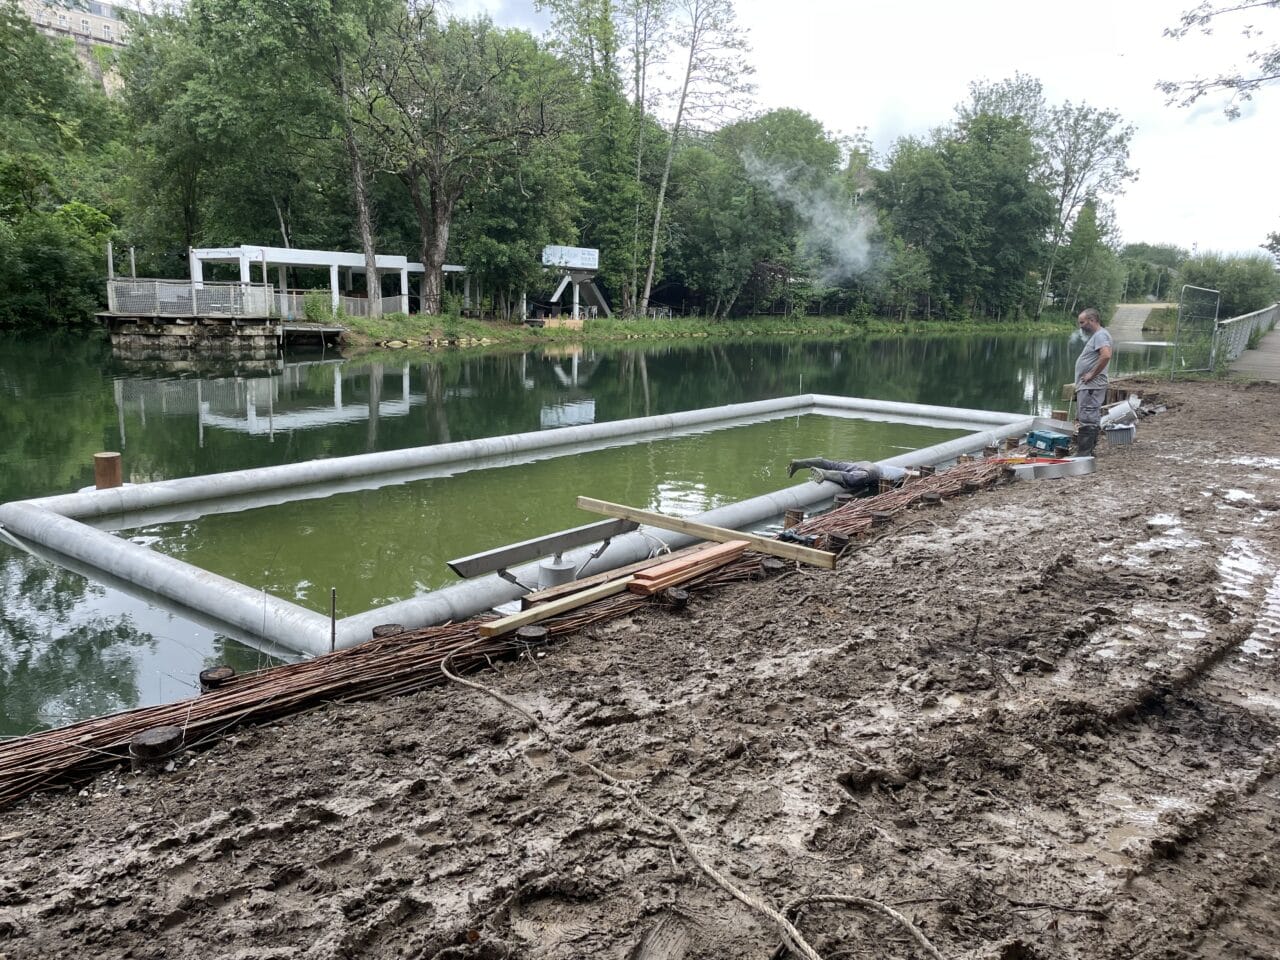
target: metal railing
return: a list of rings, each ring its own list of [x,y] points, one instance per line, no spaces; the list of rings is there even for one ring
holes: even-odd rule
[[[274,307],[279,316],[286,319],[302,321],[308,319],[306,306],[309,299],[324,315],[325,319],[331,319],[332,292],[328,288],[308,289],[279,290],[274,296]],[[370,315],[370,301],[364,298],[339,295],[338,308],[344,315],[362,317]],[[399,295],[380,298],[382,314],[394,313],[403,310]]]
[[[107,280],[109,310],[113,313],[136,316],[266,318],[272,315],[274,286],[270,285],[234,282],[201,282],[131,278]]]
[[[370,300],[363,298],[357,298],[342,296],[339,299],[341,309],[349,316],[355,316],[362,317],[370,315]],[[402,311],[401,299],[399,295],[380,298],[381,314],[387,314]]]
[[[1219,322],[1215,331],[1214,356],[1215,362],[1229,364],[1239,358],[1256,332],[1265,332],[1273,329],[1280,318],[1280,303],[1245,315]]]

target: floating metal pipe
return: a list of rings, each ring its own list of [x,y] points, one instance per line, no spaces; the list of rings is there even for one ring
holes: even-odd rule
[[[861,413],[870,418],[886,415],[977,424],[1008,422],[1018,416],[985,411],[818,395],[802,395],[646,417],[389,451],[124,486],[108,490],[92,490],[25,501],[68,517],[83,519],[133,513],[163,507],[252,495],[272,490],[334,484],[452,464],[466,464],[489,458],[508,458],[562,447],[639,437],[646,434],[690,430],[711,425],[808,412],[825,407],[843,412]]]
[[[511,456],[594,442],[826,409],[868,416],[973,424],[992,423],[993,428],[883,461],[891,465],[939,463],[1027,430],[1032,419],[1013,414],[820,395],[805,395],[673,414],[242,471],[36,499],[0,506],[0,523],[9,533],[67,556],[92,569],[108,571],[140,588],[225,622],[247,633],[314,656],[330,647],[330,620],[318,613],[77,522],[197,502],[248,496],[275,489],[348,482],[356,478],[385,477],[449,463],[462,464],[480,458]],[[492,575],[345,618],[337,623],[337,647],[348,647],[369,639],[373,626],[392,620],[412,628],[468,617],[519,598],[522,589]],[[733,529],[759,525],[792,509],[807,509],[832,499],[831,488],[807,483],[715,509],[697,517],[699,521]],[[590,568],[597,573],[648,557],[657,541],[679,547],[695,538],[666,531],[641,530],[615,539]],[[530,564],[513,572],[528,583],[537,578],[537,564]],[[592,548],[584,547],[564,555],[579,565],[586,563]]]

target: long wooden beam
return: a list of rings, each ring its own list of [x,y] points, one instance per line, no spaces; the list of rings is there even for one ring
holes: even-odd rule
[[[631,520],[648,525],[723,543],[732,540],[746,540],[753,551],[792,560],[827,569],[834,569],[836,560],[834,553],[779,541],[770,538],[679,518],[587,497],[579,496],[576,502],[578,508],[612,517]]]
[[[667,562],[696,554],[713,548],[712,544],[703,542],[600,573],[591,575],[524,595],[521,599],[522,609],[527,609],[583,590],[601,583],[663,564]]]
[[[628,576],[592,587],[497,620],[486,622],[479,625],[478,630],[481,637],[495,637],[512,631],[522,626],[550,618],[559,614],[585,605],[596,600],[612,596],[625,591],[632,578]]]

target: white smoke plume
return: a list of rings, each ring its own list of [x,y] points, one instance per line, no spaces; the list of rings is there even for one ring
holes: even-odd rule
[[[850,204],[831,183],[813,185],[800,182],[796,172],[765,161],[745,151],[741,157],[748,175],[754,181],[768,188],[777,200],[793,210],[801,223],[800,254],[813,264],[816,276],[825,285],[832,286],[865,276],[871,269],[875,260],[873,237],[876,225],[871,212]]]

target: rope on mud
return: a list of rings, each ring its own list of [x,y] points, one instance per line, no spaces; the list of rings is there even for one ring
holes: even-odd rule
[[[855,906],[882,913],[900,924],[913,938],[922,949],[934,960],[946,960],[922,932],[905,915],[883,903],[873,899],[853,896],[837,895],[813,895],[793,901],[786,906],[784,912],[789,916],[794,916],[799,909],[808,904],[815,903],[831,903]]]
[[[822,960],[821,956],[811,947],[800,932],[786,916],[762,900],[739,888],[703,859],[680,826],[650,807],[625,783],[589,761],[575,756],[561,745],[554,731],[526,709],[504,695],[478,682],[455,675],[449,668],[449,661],[457,651],[452,651],[441,661],[440,669],[444,676],[453,682],[485,694],[522,716],[545,736],[555,751],[571,761],[587,768],[606,784],[622,794],[642,815],[665,828],[679,841],[695,864],[715,883],[737,900],[769,919],[778,927],[789,947],[808,960]]]

